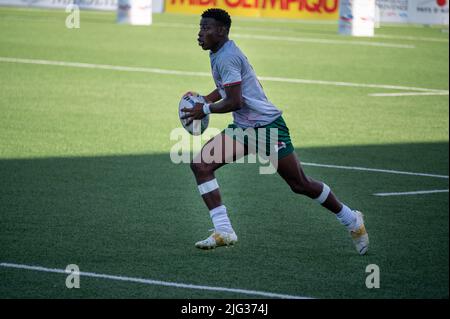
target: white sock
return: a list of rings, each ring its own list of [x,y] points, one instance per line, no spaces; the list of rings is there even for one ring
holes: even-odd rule
[[[352,230],[355,228],[356,220],[357,222],[356,215],[350,208],[343,204],[342,210],[337,214],[336,215],[337,218],[347,229]]]
[[[225,232],[229,233],[233,232],[233,228],[232,227],[228,216],[226,207],[223,205],[210,210],[210,216],[214,225],[215,230],[221,232]]]

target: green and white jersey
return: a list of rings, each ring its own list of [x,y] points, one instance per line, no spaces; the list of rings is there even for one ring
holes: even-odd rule
[[[256,75],[246,56],[242,52],[233,41],[229,40],[215,53],[210,52],[210,57],[212,73],[216,85],[222,98],[226,98],[225,87],[240,84],[242,89],[243,104],[241,109],[232,113],[235,125],[242,128],[255,127],[263,126],[272,123],[283,113],[278,109],[268,100]]]

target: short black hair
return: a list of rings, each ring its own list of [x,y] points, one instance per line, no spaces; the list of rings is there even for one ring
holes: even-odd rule
[[[224,10],[219,8],[210,8],[203,12],[201,16],[203,18],[211,18],[221,23],[229,30],[230,30],[231,24],[231,18],[227,11]]]

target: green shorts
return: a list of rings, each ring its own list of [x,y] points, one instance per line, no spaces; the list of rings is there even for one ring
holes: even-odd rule
[[[256,128],[251,128],[243,129],[234,124],[231,124],[222,132],[246,146],[250,154],[251,153],[256,152],[260,155],[270,156],[277,152],[278,158],[279,160],[289,155],[295,151],[290,138],[289,130],[282,116],[280,116],[270,124]],[[260,146],[265,148],[265,154],[261,154],[259,151]]]

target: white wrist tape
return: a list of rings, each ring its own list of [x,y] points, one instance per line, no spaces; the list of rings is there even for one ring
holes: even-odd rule
[[[330,187],[323,183],[323,189],[321,194],[320,195],[320,196],[315,199],[319,204],[323,204],[326,200],[328,197],[330,193]]]
[[[214,180],[211,180],[202,184],[198,185],[198,188],[201,195],[211,192],[219,188],[219,186],[216,179],[212,179]]]
[[[203,111],[205,115],[207,115],[211,113],[210,106],[210,104],[206,103],[203,105]]]

